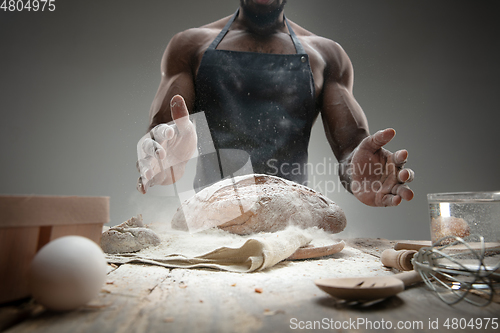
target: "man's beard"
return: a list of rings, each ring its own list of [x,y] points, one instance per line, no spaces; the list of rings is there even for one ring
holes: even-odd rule
[[[245,0],[240,0],[240,5],[246,16],[253,24],[263,27],[272,25],[279,19],[283,9],[287,1],[286,0],[277,7],[273,8],[269,11],[265,11],[265,12],[257,10],[254,6],[247,5]]]

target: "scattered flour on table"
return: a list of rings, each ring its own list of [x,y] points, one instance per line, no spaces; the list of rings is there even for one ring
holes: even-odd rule
[[[343,250],[339,253],[325,257],[305,260],[286,260],[265,271],[250,273],[253,277],[272,278],[278,278],[289,277],[295,280],[299,277],[308,279],[361,276],[392,275],[393,273],[382,265],[378,258],[346,245]],[[136,254],[147,257],[160,257],[171,254],[181,254],[187,256],[196,256],[204,254],[222,246],[231,247],[238,247],[244,244],[247,239],[257,237],[261,238],[274,237],[275,233],[259,233],[243,236],[234,234],[218,229],[211,229],[196,233],[191,233],[174,230],[163,224],[152,224],[148,226],[159,235],[161,242],[159,246],[144,249]],[[318,247],[331,245],[340,241],[337,235],[333,235],[317,228],[299,229],[313,240],[309,244]],[[235,274],[250,274],[248,273],[235,273],[223,272],[227,275],[220,274],[220,278],[229,277]]]
[[[159,235],[161,242],[159,246],[149,248],[141,250],[138,254],[150,257],[157,255],[180,254],[187,256],[195,256],[204,254],[223,246],[235,248],[242,246],[249,238],[259,238],[263,239],[276,237],[276,233],[261,232],[243,236],[231,233],[218,229],[211,229],[193,233],[174,230],[160,225],[152,225],[148,226]],[[298,231],[311,239],[310,245],[318,247],[331,245],[340,241],[321,229],[315,228],[303,229],[292,226],[284,230],[282,234],[286,235],[287,230],[291,233]]]

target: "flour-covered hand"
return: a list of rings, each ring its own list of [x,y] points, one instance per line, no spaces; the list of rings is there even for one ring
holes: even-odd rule
[[[408,201],[412,199],[414,195],[413,191],[405,184],[413,181],[414,175],[413,170],[404,167],[408,157],[408,152],[405,150],[399,150],[393,153],[383,147],[393,139],[396,133],[394,129],[389,128],[378,132],[365,138],[352,153],[348,169],[350,176],[350,190],[358,200],[370,206],[397,206],[404,200]]]
[[[185,164],[193,155],[197,148],[197,137],[194,125],[189,118],[189,113],[185,101],[180,95],[175,95],[170,102],[172,118],[175,124],[160,124],[156,126],[145,136],[138,142],[138,156],[137,167],[140,174],[137,185],[137,189],[142,193],[146,193],[149,187],[156,185],[166,185],[174,183],[181,178],[184,173]]]

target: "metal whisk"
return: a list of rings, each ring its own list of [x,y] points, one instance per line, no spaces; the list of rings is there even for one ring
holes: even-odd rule
[[[478,235],[472,235],[471,240],[467,241],[459,237],[453,236],[444,237],[429,247],[422,248],[414,255],[412,262],[415,270],[419,272],[423,280],[429,288],[437,294],[441,300],[450,305],[455,304],[463,300],[478,306],[485,306],[491,303],[495,294],[499,292],[500,284],[494,281],[500,281],[500,260],[492,265],[487,265],[484,260],[488,255],[483,237]],[[478,238],[479,250],[472,249],[470,243]]]

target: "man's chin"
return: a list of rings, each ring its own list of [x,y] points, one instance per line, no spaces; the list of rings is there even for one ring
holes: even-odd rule
[[[250,0],[252,1],[256,4],[258,5],[262,5],[264,6],[272,4],[275,1],[273,0]]]
[[[240,3],[241,7],[249,9],[250,8],[251,8],[255,11],[262,10],[262,11],[266,11],[270,9],[271,8],[275,9],[280,8],[286,3],[286,1],[272,0],[240,0]]]
[[[276,20],[280,15],[286,2],[287,1],[269,0],[240,0],[240,5],[243,11],[247,14],[249,18],[255,20],[255,23],[264,24],[270,24]]]

